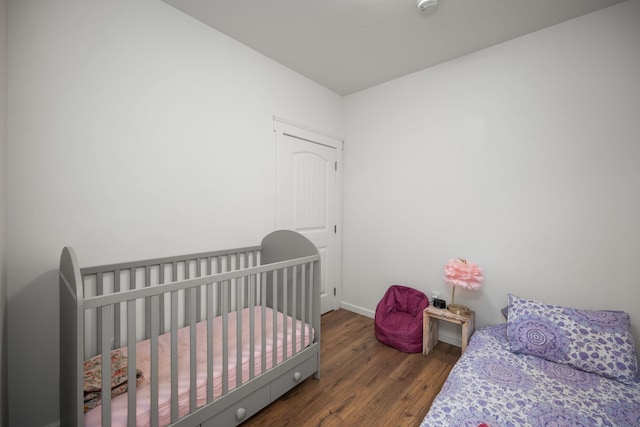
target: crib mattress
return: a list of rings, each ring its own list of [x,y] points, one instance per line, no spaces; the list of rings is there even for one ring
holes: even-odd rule
[[[251,360],[254,365],[254,377],[262,373],[263,348],[262,343],[262,307],[244,308],[241,313],[242,337],[242,362],[240,367],[237,366],[237,313],[233,312],[228,314],[228,391],[234,389],[237,384],[237,375],[241,371],[241,384],[249,380]],[[158,390],[159,426],[165,426],[171,423],[171,335],[167,333],[158,337],[158,367],[159,385]],[[151,394],[150,379],[151,348],[149,339],[136,344],[136,366],[143,371],[144,378],[137,383],[136,398],[136,424],[140,426],[150,425]],[[180,418],[189,413],[190,405],[190,335],[189,326],[178,330],[178,410]],[[273,324],[273,309],[265,308],[266,315],[265,328],[266,332],[264,356],[267,370],[273,366],[273,355],[275,350],[277,363],[284,361],[284,314],[276,312],[277,324],[275,338]],[[197,358],[196,397],[198,408],[207,402],[207,322],[200,322],[197,326]],[[286,316],[287,328],[286,353],[288,358],[294,354],[294,340],[296,353],[311,344],[314,332],[308,324]],[[213,391],[214,399],[221,396],[223,391],[222,316],[213,319]],[[128,402],[127,392],[112,399],[111,417],[113,426],[127,426]],[[89,427],[101,426],[102,410],[100,405],[85,413],[85,425]],[[250,313],[253,309],[254,316],[254,351],[251,359],[250,340]]]

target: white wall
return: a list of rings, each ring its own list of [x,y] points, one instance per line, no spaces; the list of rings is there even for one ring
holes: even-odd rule
[[[475,308],[478,326],[504,321],[498,309],[506,305],[508,292],[553,303],[596,309],[621,309],[631,314],[636,343],[640,346],[640,288],[637,265],[640,255],[640,1],[633,0],[346,97],[345,101],[343,306],[371,314],[389,284],[407,284],[427,292],[440,291],[449,302],[451,290],[442,280],[444,263],[457,256],[477,262],[485,270],[486,282],[481,292],[456,291],[456,301]],[[445,340],[459,344],[459,331],[452,327],[442,330]]]
[[[343,298],[347,307],[370,313],[390,283],[402,283],[449,294],[441,278],[443,265],[450,257],[465,257],[485,267],[487,285],[478,293],[459,292],[458,300],[476,308],[479,325],[498,322],[508,292],[555,303],[624,309],[632,315],[636,340],[640,343],[640,291],[633,271],[640,254],[640,147],[638,143],[640,106],[640,2],[634,0],[345,98],[344,117],[341,98],[156,0],[48,1],[9,1],[7,183],[7,247],[9,395],[10,426],[42,426],[58,419],[58,341],[57,270],[59,250],[72,244],[85,265],[256,243],[273,225],[273,138],[271,118],[274,114],[335,135],[345,135]],[[453,341],[457,331],[444,329]],[[39,401],[34,411],[33,392]]]
[[[342,134],[341,114],[342,98],[157,0],[62,0],[52,1],[21,0],[10,2],[9,38],[8,201],[9,403],[11,426],[41,426],[58,421],[58,258],[63,246],[72,244],[82,265],[87,265],[253,244],[274,228],[274,136],[271,116],[276,115],[333,134]]]

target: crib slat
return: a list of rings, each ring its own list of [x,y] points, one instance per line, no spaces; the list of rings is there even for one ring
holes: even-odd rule
[[[103,307],[102,308],[102,340],[101,344],[102,348],[102,373],[103,371],[101,388],[102,406],[102,424],[107,426],[111,425],[111,378],[112,374],[111,369],[110,341],[111,333],[111,320],[112,306],[108,305]]]
[[[314,313],[313,289],[314,287],[314,263],[309,263],[309,294],[310,292],[309,299],[310,302],[309,307],[309,315],[308,330],[309,344],[311,344],[311,319],[313,319]]]
[[[212,318],[216,316],[220,315],[221,287],[221,283],[217,282],[212,283],[213,292],[212,290],[213,308],[214,312],[209,315],[210,329],[208,340],[211,336],[211,342],[209,345],[208,354],[209,352],[208,360],[210,357],[211,361],[207,363],[211,363],[211,374],[208,378],[212,378],[213,368],[213,322]],[[214,259],[215,265],[215,269],[212,265],[212,273],[219,274],[221,271],[222,256],[216,256]],[[212,386],[211,399],[213,399],[213,384]],[[213,380],[210,381],[213,383]]]
[[[236,284],[237,288],[236,289],[236,310],[240,311],[244,306],[244,276],[237,279]],[[244,259],[243,254],[239,253],[236,256],[236,269],[239,270],[243,269],[244,263],[243,264]]]
[[[178,266],[177,261],[173,261],[171,264],[171,281],[175,283],[178,279]],[[173,295],[173,292],[171,295],[171,301],[170,303],[173,308],[173,302],[174,298],[177,298],[177,294]],[[169,319],[170,329],[171,331],[171,327],[173,320]]]
[[[197,301],[195,289],[190,289],[190,327],[189,325],[190,333],[190,411],[193,412],[197,407],[196,393],[197,389],[196,384],[197,362],[197,339],[196,328],[197,324],[196,319],[196,311],[195,306]]]
[[[289,269],[285,268],[283,271],[282,287],[283,291],[283,304],[282,308],[283,318],[283,327],[282,325],[283,333],[283,363],[287,358],[288,336],[287,337],[288,329],[288,323],[287,318],[288,312],[287,308],[288,298],[287,300],[288,292],[288,273]]]
[[[150,339],[151,351],[151,425],[154,426],[158,425],[159,421],[159,408],[158,404],[159,392],[159,372],[159,359],[158,350],[159,342],[158,338],[159,334],[159,300],[158,296],[152,296],[150,303],[150,311],[151,322],[150,329],[151,335]]]
[[[213,301],[214,283],[207,285],[207,402],[211,402],[213,399],[213,317]]]
[[[159,324],[161,332],[166,332],[165,313],[165,295],[160,293],[159,298],[159,305],[162,309],[160,310],[159,317]],[[159,284],[165,284],[165,266],[168,264],[163,263],[159,265],[159,276],[158,280]]]
[[[102,325],[103,318],[102,313],[102,308],[98,306],[96,313],[97,343],[96,341],[97,347],[97,352],[102,352],[103,347],[102,346],[102,332],[103,334]],[[96,275],[96,296],[103,295],[103,273],[101,272]]]
[[[293,336],[292,345],[292,355],[295,355],[297,352],[297,330],[298,332],[297,323],[298,325],[297,317],[297,298],[296,300],[297,292],[297,266],[293,266],[292,269],[292,315],[293,329],[292,338]]]
[[[239,387],[242,383],[242,316],[242,306],[240,303],[241,286],[238,286],[236,282],[236,351],[236,387]]]
[[[188,288],[184,290],[184,299],[183,303],[184,307],[184,317],[185,325],[189,323],[191,317],[190,314],[190,295],[194,288]],[[185,272],[184,273],[184,279],[189,281],[190,277],[190,260],[185,260],[184,265]]]
[[[97,274],[96,279],[96,295],[102,295],[104,292],[104,287],[103,282],[104,284],[103,277],[103,273],[101,272]]]
[[[262,279],[261,300],[261,371],[264,372],[266,371],[266,306],[267,284],[267,273],[261,273],[260,275]]]
[[[229,281],[222,282],[222,289],[221,287],[222,295],[221,300],[223,301],[222,312],[222,394],[225,395],[228,391],[228,305],[227,288]]]
[[[217,295],[216,308],[216,315],[220,315],[222,312],[222,281],[217,283],[217,290],[216,297]],[[217,275],[225,271],[223,268],[223,261],[227,257],[221,256],[217,258]]]
[[[196,304],[196,315],[197,321],[201,321],[202,319],[202,311],[201,306],[202,300],[201,302],[202,296],[202,287],[197,287],[196,290],[197,301]],[[202,275],[202,270],[201,266],[202,262],[202,259],[197,259],[196,262],[196,277],[201,277]]]
[[[177,262],[175,261],[173,262],[172,263],[172,280],[173,282],[177,281]]]
[[[249,316],[249,329],[250,327],[249,335],[250,339],[249,344],[250,349],[249,372],[249,379],[253,379],[255,375],[255,309],[254,311],[255,303],[255,276],[251,276],[249,280],[249,309],[250,307]]]
[[[151,303],[150,298],[146,298],[145,301],[146,328],[146,336],[150,338],[151,332]],[[150,266],[146,265],[144,271],[144,287],[146,288],[150,287]]]
[[[235,277],[230,280],[229,287],[229,299],[228,303],[229,311],[232,311],[234,306],[233,301],[234,303],[234,297],[233,290],[236,289],[237,284],[237,280]],[[230,271],[234,271],[236,270],[235,266],[238,259],[236,253],[235,257],[230,256],[228,269]],[[237,303],[239,302],[235,301],[235,308],[237,309]]]
[[[127,343],[128,365],[128,425],[132,426],[136,425],[136,386],[136,330],[136,300],[131,300],[127,302]]]
[[[121,308],[120,304],[114,304],[114,343],[117,349],[122,346],[121,341]],[[120,293],[120,271],[116,270],[114,273],[114,293]]]
[[[239,308],[247,308],[247,294],[246,290],[248,273],[243,272],[247,267],[247,259],[244,255],[240,260],[237,266],[239,272],[240,270],[242,274],[239,276],[238,283],[241,289],[240,292],[241,300],[240,298]]]
[[[178,291],[171,292],[171,332],[170,330],[171,338],[171,418],[172,422],[177,421],[178,415],[178,337]]]
[[[250,276],[248,275],[242,277],[243,306],[243,308],[249,308],[249,288]],[[243,257],[244,261],[243,268],[247,268],[251,266],[251,262],[250,258],[248,254],[244,254]]]
[[[278,270],[274,270],[272,274],[273,284],[272,288],[273,296],[272,302],[273,326],[273,337],[274,343],[272,353],[272,367],[275,367],[277,364],[277,349],[275,343],[277,336],[277,311],[278,291],[277,293],[278,285]]]

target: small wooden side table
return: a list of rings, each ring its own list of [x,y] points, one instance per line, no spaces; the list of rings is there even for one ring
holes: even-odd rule
[[[466,350],[470,337],[474,330],[474,324],[475,312],[473,311],[468,315],[461,315],[455,314],[445,309],[439,309],[429,305],[423,312],[423,354],[427,355],[438,342],[438,330],[440,320],[461,325],[462,331],[462,343],[461,348],[462,354]]]

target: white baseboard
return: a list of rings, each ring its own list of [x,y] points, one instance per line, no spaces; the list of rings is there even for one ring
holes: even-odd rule
[[[60,427],[60,422],[58,421],[53,423],[52,423],[45,426],[46,427]]]
[[[461,347],[461,336],[455,336],[445,333],[440,332],[438,337],[440,342],[441,341],[458,347]]]
[[[354,312],[370,318],[374,318],[375,316],[375,311],[370,310],[357,306],[345,302],[341,302],[340,307],[346,310]]]

